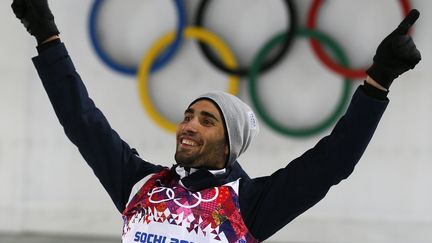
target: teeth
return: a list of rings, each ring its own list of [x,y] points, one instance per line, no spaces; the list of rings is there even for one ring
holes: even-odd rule
[[[182,144],[184,144],[188,145],[193,146],[197,145],[194,141],[186,139],[183,139],[182,142]]]

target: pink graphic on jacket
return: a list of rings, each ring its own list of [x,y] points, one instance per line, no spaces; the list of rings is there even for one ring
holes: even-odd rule
[[[221,241],[221,233],[230,242],[258,242],[249,232],[243,221],[239,209],[239,204],[238,195],[231,186],[226,185],[207,189],[197,192],[193,192],[189,191],[177,182],[168,169],[166,169],[154,175],[146,182],[132,199],[123,213],[124,225],[123,236],[129,231],[131,223],[149,224],[160,224],[160,227],[167,223],[181,227],[186,228],[189,234],[202,234],[211,238],[216,241]]]

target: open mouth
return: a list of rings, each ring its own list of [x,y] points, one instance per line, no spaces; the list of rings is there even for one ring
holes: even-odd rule
[[[199,144],[193,140],[185,138],[183,138],[182,140],[181,138],[181,144],[183,145],[192,146],[196,146]]]

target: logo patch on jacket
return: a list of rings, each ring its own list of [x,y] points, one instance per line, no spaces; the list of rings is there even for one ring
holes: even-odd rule
[[[123,213],[124,224],[123,235],[123,240],[130,239],[130,242],[139,242],[143,241],[150,242],[145,238],[152,237],[159,242],[193,242],[197,243],[206,242],[257,242],[249,232],[243,221],[239,209],[238,195],[230,184],[225,185],[202,190],[198,192],[193,192],[189,191],[177,182],[171,175],[170,170],[164,170],[152,176],[142,187],[132,199]]]

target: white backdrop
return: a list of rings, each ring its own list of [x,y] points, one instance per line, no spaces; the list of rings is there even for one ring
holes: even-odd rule
[[[11,1],[2,1],[0,9],[1,54],[0,59],[0,115],[0,231],[63,233],[120,236],[122,220],[106,193],[76,149],[67,139],[58,122],[30,60],[36,53],[34,41],[15,18],[10,8]],[[272,237],[272,241],[325,242],[430,242],[432,223],[431,164],[432,132],[430,62],[432,32],[428,25],[432,20],[432,2],[424,0],[410,1],[421,13],[414,34],[414,39],[423,56],[422,62],[412,71],[395,81],[389,95],[391,102],[365,154],[353,173],[348,179],[332,189],[324,200]],[[50,1],[62,39],[66,44],[78,70],[85,82],[91,96],[107,117],[114,129],[146,159],[168,166],[173,163],[174,135],[163,131],[151,121],[140,105],[136,78],[114,72],[101,62],[92,48],[87,31],[87,23],[92,0],[59,1]],[[298,38],[279,66],[260,77],[260,92],[271,112],[279,121],[297,126],[312,124],[325,116],[335,104],[341,89],[341,78],[324,67],[313,54],[306,39]],[[338,41],[355,67],[368,66],[377,45],[401,20],[401,12],[396,0],[333,0],[325,2],[319,16],[318,28]],[[176,25],[175,10],[170,0],[112,0],[106,2],[100,16],[98,29],[104,34],[104,46],[119,62],[137,65],[150,45],[161,35]],[[286,19],[282,1],[220,0],[212,3],[206,16],[206,26],[228,42],[240,64],[247,65],[261,45],[270,37],[285,28]],[[187,40],[169,65],[151,77],[151,92],[156,103],[163,113],[172,118],[178,117],[191,99],[201,93],[211,89],[226,89],[226,76],[213,68],[202,56],[194,41]],[[280,135],[261,122],[261,133],[246,153],[238,159],[251,177],[266,175],[283,166],[312,146],[330,130],[311,137],[300,139]],[[312,1],[296,1],[300,25],[305,26],[308,8]],[[186,0],[189,22],[192,24],[198,1]],[[247,79],[242,79],[239,97],[250,103],[246,85]]]

